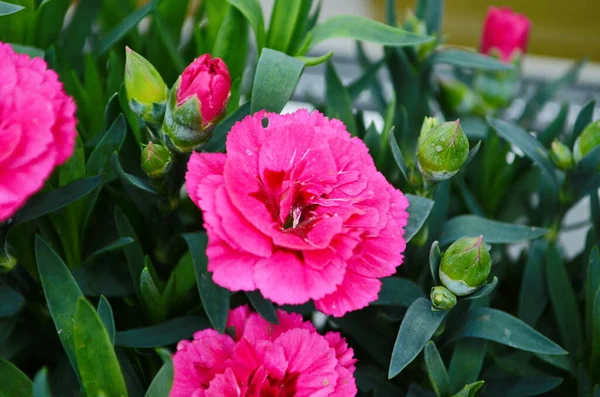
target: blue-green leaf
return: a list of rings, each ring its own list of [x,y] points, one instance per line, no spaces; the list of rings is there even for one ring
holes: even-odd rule
[[[102,56],[113,46],[133,29],[134,29],[139,22],[150,13],[154,11],[157,1],[149,1],[146,5],[138,9],[125,17],[107,36],[100,40],[97,51],[98,57]]]
[[[587,125],[591,123],[592,121],[596,105],[595,100],[592,99],[585,103],[579,112],[575,121],[572,134],[570,136],[569,143],[570,145],[574,144],[576,140],[583,131]]]
[[[404,368],[414,360],[434,334],[446,316],[449,311],[433,311],[431,302],[424,298],[419,298],[410,306],[400,327],[394,347],[388,373],[388,378],[392,378],[399,374]]]
[[[87,300],[83,297],[78,300],[76,306],[73,329],[73,337],[79,372],[82,385],[87,396],[98,396],[102,395],[118,397],[127,397],[127,391],[124,379],[114,350],[108,334],[95,310]]]
[[[454,395],[451,397],[474,397],[484,384],[486,382],[482,381],[478,381],[478,382],[471,383],[464,386],[464,388]]]
[[[356,135],[358,132],[358,128],[355,117],[353,113],[352,100],[347,88],[343,86],[340,78],[334,68],[332,62],[328,62],[326,66],[325,77],[325,88],[326,92],[325,107],[325,112],[327,116],[341,120],[352,135]]]
[[[479,377],[485,357],[487,344],[486,340],[471,338],[464,338],[454,343],[454,349],[449,367],[449,373],[451,384],[451,390],[458,390],[465,385],[475,382]]]
[[[206,256],[207,238],[206,233],[191,233],[183,235],[191,252],[196,276],[197,285],[204,309],[214,328],[223,333],[225,328],[229,310],[229,304],[230,296],[229,291],[222,287],[215,284],[212,279],[212,275],[208,271],[207,264],[208,260]]]
[[[0,359],[0,397],[31,397],[33,390],[33,384],[29,378],[20,370],[11,363],[1,358]]]
[[[594,305],[596,293],[600,288],[600,251],[597,245],[595,246],[590,253],[588,264],[587,274],[585,288],[585,304],[586,309],[585,316],[587,335],[588,340],[591,340],[592,324]]]
[[[465,68],[487,71],[509,71],[514,70],[515,67],[511,64],[505,63],[495,58],[473,51],[456,48],[447,48],[439,51],[433,55],[432,60],[435,63],[440,63]]]
[[[107,332],[111,345],[114,345],[115,335],[115,328],[113,312],[109,302],[104,296],[101,296],[99,302],[97,311],[99,317]]]
[[[44,58],[44,52],[43,50],[36,47],[24,45],[15,44],[11,44],[12,49],[17,53],[20,54],[24,54],[29,56],[32,58]]]
[[[25,300],[22,295],[13,289],[8,286],[4,285],[0,287],[0,318],[9,317],[19,313],[25,304]]]
[[[480,307],[470,310],[463,320],[463,326],[453,335],[452,340],[458,339],[464,337],[470,337],[486,339],[518,349],[537,353],[553,355],[561,355],[568,354],[568,352],[520,320],[504,312],[494,309]]]
[[[301,74],[304,64],[300,61],[281,52],[265,48],[260,57],[257,66],[253,86],[250,113],[254,113],[264,109],[270,112],[279,113],[284,107],[292,95]]]
[[[378,22],[372,19],[360,16],[343,15],[333,17],[322,23],[315,26],[311,31],[312,37],[310,45],[312,47],[324,41],[334,38],[348,38],[356,40],[365,41],[391,46],[412,46],[432,41],[433,37],[419,35]]]
[[[23,208],[16,214],[16,224],[23,223],[28,221],[56,211],[67,206],[72,203],[84,197],[99,186],[103,179],[99,175],[78,180],[63,187],[57,188],[44,193],[39,194],[31,198]]]
[[[117,174],[123,183],[130,185],[136,188],[147,192],[156,195],[160,195],[157,191],[145,181],[138,177],[127,173],[123,170],[118,157],[117,153],[113,153],[112,160],[112,164]]]
[[[130,237],[124,237],[118,239],[95,251],[91,254],[85,259],[84,263],[89,265],[95,259],[103,254],[120,250],[129,245],[134,243],[134,239]]]
[[[173,367],[173,363],[170,361],[163,364],[163,365],[154,378],[151,383],[144,397],[166,397],[169,395],[172,385],[174,373]]]
[[[124,331],[117,332],[115,336],[115,345],[124,347],[139,348],[155,348],[175,344],[181,340],[191,338],[194,332],[210,327],[210,324],[205,317],[191,316],[175,318],[159,324],[143,328],[132,329]]]
[[[473,215],[462,215],[451,219],[444,224],[440,241],[440,245],[445,245],[453,242],[463,237],[472,237],[482,235],[487,243],[493,244],[496,243],[513,243],[531,240],[543,236],[549,231],[543,228],[520,225],[490,220]]]
[[[435,285],[441,285],[439,274],[439,269],[442,257],[442,254],[440,250],[438,241],[434,241],[431,246],[429,256],[429,260],[430,272]]]
[[[492,281],[489,283],[484,284],[484,285],[475,292],[469,295],[459,298],[462,300],[473,300],[481,298],[486,296],[490,294],[494,290],[498,283],[498,279],[497,277],[493,277]]]
[[[250,302],[255,310],[266,320],[272,324],[279,324],[279,322],[275,308],[272,302],[263,297],[259,290],[245,292]]]
[[[435,393],[439,397],[444,397],[448,395],[450,391],[450,380],[447,371],[440,355],[433,341],[429,341],[425,347],[424,351],[425,365],[426,371]]]
[[[405,230],[404,238],[407,243],[417,234],[424,224],[428,217],[434,204],[433,200],[422,197],[409,194],[405,195],[409,202],[409,206],[407,210],[410,216],[407,224]]]
[[[140,278],[144,265],[144,253],[138,239],[135,231],[133,227],[123,211],[119,207],[115,207],[115,211],[114,215],[116,227],[119,235],[122,238],[130,238],[134,240],[134,243],[127,245],[123,249],[127,262],[132,284],[138,297],[140,297]]]
[[[86,175],[90,176],[108,173],[110,171],[111,159],[114,152],[118,152],[122,146],[125,138],[127,128],[125,118],[122,114],[120,114],[96,146],[90,155],[90,156],[86,163]]]
[[[409,279],[397,277],[382,278],[382,287],[379,293],[377,301],[370,304],[373,305],[383,305],[402,306],[409,307],[413,302],[419,298],[425,298],[425,295],[420,287],[415,283]]]
[[[52,397],[50,389],[50,386],[48,378],[48,371],[46,367],[44,367],[37,372],[34,378],[33,383],[33,397]]]
[[[493,397],[525,397],[542,395],[558,387],[562,382],[562,378],[545,376],[529,376],[527,377],[517,377],[494,379],[489,379],[486,383],[486,396]]]
[[[545,309],[549,300],[545,279],[545,269],[544,262],[548,245],[546,240],[541,239],[533,242],[529,251],[528,259],[526,263],[519,294],[518,311],[517,309],[518,317],[531,326],[535,326]]]
[[[591,344],[592,346],[590,358],[590,368],[592,371],[592,375],[595,380],[600,380],[600,287],[596,292],[594,301],[593,305],[594,305],[592,316],[591,333]]]
[[[390,142],[389,143],[393,157],[398,168],[400,170],[406,181],[410,181],[409,176],[408,178],[409,172],[408,167],[400,148],[399,147],[394,133],[391,133],[389,138]]]
[[[256,0],[227,0],[230,4],[238,9],[246,18],[254,31],[257,43],[258,50],[259,54],[265,45],[265,40],[264,19],[260,3]]]
[[[9,3],[2,1],[0,1],[0,16],[9,15],[15,13],[24,9],[25,7],[18,5]]]

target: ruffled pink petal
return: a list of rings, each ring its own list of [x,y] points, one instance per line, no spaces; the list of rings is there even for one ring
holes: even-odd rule
[[[204,396],[209,397],[243,397],[241,389],[238,384],[234,373],[231,368],[227,368],[223,374],[219,374],[214,377],[204,395]]]
[[[242,251],[235,250],[217,237],[209,231],[209,243],[206,251],[208,259],[208,270],[212,272],[213,281],[219,285],[232,291],[251,291],[257,288],[253,278],[255,269],[257,264],[262,258]]]
[[[336,291],[320,299],[315,301],[316,308],[326,314],[332,315],[339,318],[348,312],[360,309],[366,307],[370,303],[376,300],[382,284],[377,278],[368,278],[348,270],[345,275],[342,284],[337,287]]]

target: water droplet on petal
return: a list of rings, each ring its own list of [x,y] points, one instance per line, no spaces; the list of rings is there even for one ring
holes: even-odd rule
[[[444,148],[440,145],[437,145],[435,148],[437,152],[441,152],[443,149]]]

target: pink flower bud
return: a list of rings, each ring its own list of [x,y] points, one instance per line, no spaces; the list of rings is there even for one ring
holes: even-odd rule
[[[202,124],[205,125],[210,123],[218,117],[225,110],[230,94],[231,80],[227,66],[220,58],[211,58],[210,54],[204,54],[193,61],[184,71],[181,76],[181,82],[176,94],[178,106],[182,105],[189,97],[196,96],[200,103],[200,112],[203,120]]]
[[[503,8],[489,7],[484,25],[481,43],[481,52],[485,54],[489,54],[493,52],[492,50],[498,51],[501,59],[505,62],[510,62],[514,52],[518,50],[522,53],[526,53],[528,38],[531,26],[530,20],[525,16],[521,14],[515,13],[509,8]]]

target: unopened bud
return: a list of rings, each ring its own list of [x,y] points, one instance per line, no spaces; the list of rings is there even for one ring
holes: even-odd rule
[[[597,146],[600,145],[600,119],[594,122],[587,125],[575,142],[573,149],[573,154],[575,162],[579,162],[582,158]]]
[[[144,147],[142,153],[141,166],[148,176],[152,178],[157,178],[165,175],[169,170],[171,163],[171,153],[165,146],[151,142],[149,142],[147,146]]]
[[[430,298],[432,303],[435,308],[441,310],[448,310],[455,306],[457,302],[456,295],[449,290],[445,287],[441,286],[437,286],[431,289]]]
[[[478,104],[478,98],[469,86],[457,80],[450,80],[442,79],[439,84],[440,90],[440,103],[446,108],[459,115],[471,114]]]
[[[418,168],[426,179],[436,182],[448,179],[455,175],[460,169],[467,159],[469,151],[469,142],[457,119],[455,122],[444,122],[425,132],[419,137],[417,157]]]
[[[571,151],[568,147],[557,140],[554,140],[551,145],[551,151],[550,156],[555,165],[563,171],[567,171],[573,167],[574,163],[573,155]]]
[[[483,236],[472,238],[463,238],[453,243],[443,255],[440,266],[439,275],[441,280],[445,287],[458,296],[464,296],[472,293],[485,284],[491,270],[491,258],[484,241]]]
[[[130,107],[134,113],[143,120],[158,128],[162,122],[164,117],[166,101],[168,97],[168,88],[159,73],[153,65],[143,57],[127,47],[126,50],[125,81],[124,81],[127,99]]]

